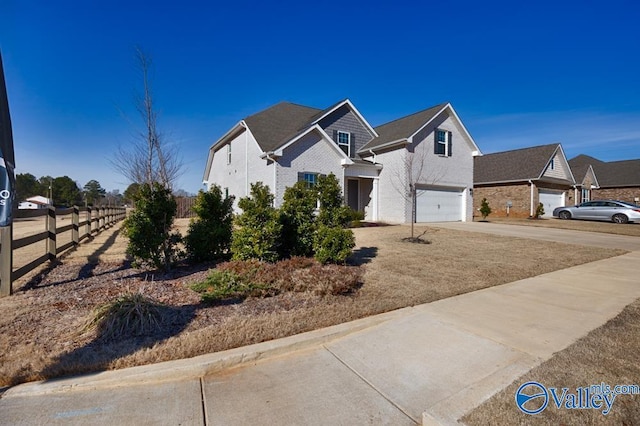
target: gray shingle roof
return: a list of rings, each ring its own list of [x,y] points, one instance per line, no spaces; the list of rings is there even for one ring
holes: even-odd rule
[[[593,168],[595,175],[600,187],[638,186],[640,186],[640,159],[606,162],[597,159],[586,155],[579,155],[569,161],[569,165],[581,180],[590,164]]]
[[[324,111],[314,108],[308,107],[286,102],[282,102],[244,119],[261,149],[265,152],[273,151],[308,127],[315,117]]]
[[[478,156],[474,158],[474,184],[506,182],[521,181],[525,181],[531,179],[538,179],[543,172],[547,164],[558,148],[558,143],[526,148]]]
[[[360,151],[368,151],[389,142],[405,139],[417,132],[424,124],[433,119],[435,115],[447,105],[447,103],[443,103],[405,117],[397,119],[383,125],[379,126],[374,129],[379,136],[373,139],[360,149]]]

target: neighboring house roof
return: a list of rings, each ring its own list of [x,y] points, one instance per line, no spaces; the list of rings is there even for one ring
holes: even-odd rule
[[[544,145],[501,152],[475,157],[474,162],[474,184],[480,184],[514,182],[533,180],[537,180],[541,178],[550,162],[555,156],[557,151],[562,149],[559,143]]]
[[[453,109],[450,103],[442,103],[426,109],[379,126],[374,129],[378,135],[359,150],[360,153],[366,153],[372,150],[393,146],[397,144],[408,143],[411,138],[431,122],[445,110],[448,109],[456,119],[462,129],[463,133],[467,136],[475,151],[480,152],[474,141]]]
[[[586,155],[580,155],[568,161],[575,175],[582,177],[591,165],[600,188],[601,187],[640,186],[640,159],[605,162]]]
[[[26,199],[25,198],[25,202],[30,202],[35,204],[44,205],[50,205],[52,204],[52,200],[46,197],[42,196],[33,196]]]

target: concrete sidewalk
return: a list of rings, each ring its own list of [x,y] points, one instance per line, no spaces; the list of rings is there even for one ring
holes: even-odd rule
[[[640,297],[640,285],[637,278],[640,250],[628,254],[450,298],[292,337],[196,358],[43,383],[21,385],[7,391],[0,400],[0,424],[270,424],[455,424],[461,416],[541,362],[616,315],[628,304]]]

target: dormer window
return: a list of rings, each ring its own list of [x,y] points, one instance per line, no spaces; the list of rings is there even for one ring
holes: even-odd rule
[[[346,155],[350,157],[350,150],[351,134],[347,132],[339,131],[337,133],[337,143],[340,148]]]

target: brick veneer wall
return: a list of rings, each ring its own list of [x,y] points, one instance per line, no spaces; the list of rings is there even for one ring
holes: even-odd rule
[[[607,188],[593,189],[591,197],[593,200],[602,199],[610,199],[624,201],[636,204],[639,203],[635,201],[635,197],[640,198],[640,187],[630,187],[626,188]]]
[[[507,217],[507,202],[511,200],[512,206],[509,210],[509,217],[523,217],[525,218],[530,216],[530,186],[526,183],[522,184],[497,186],[487,187],[475,187],[473,195],[474,217],[481,217],[479,210],[483,198],[487,199],[488,203],[492,210],[490,217]],[[535,196],[537,198],[537,190]],[[537,199],[533,201],[537,203]]]
[[[505,185],[486,187],[474,187],[473,201],[474,207],[474,217],[481,217],[479,210],[483,198],[486,198],[492,210],[490,217],[507,217],[507,202],[511,200],[512,206],[509,210],[509,217],[520,218],[526,218],[530,216],[530,212],[531,191],[528,183],[520,183],[522,184]],[[573,198],[573,190],[566,187],[547,183],[541,183],[541,186],[534,187],[534,194],[533,205],[537,207],[539,200],[538,189],[552,189],[565,191],[565,205],[571,205],[575,204]]]

